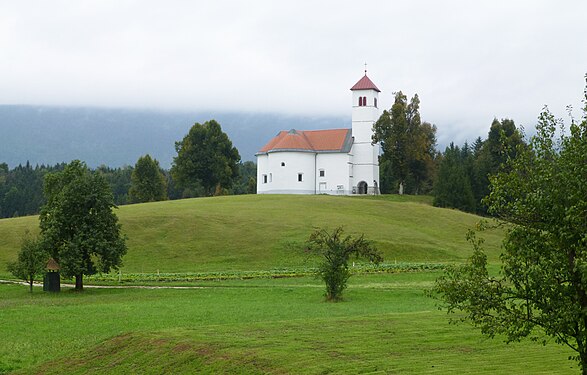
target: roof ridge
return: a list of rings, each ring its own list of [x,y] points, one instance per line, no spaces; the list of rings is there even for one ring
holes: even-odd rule
[[[351,91],[358,90],[370,90],[368,89],[374,90],[378,92],[381,92],[381,90],[377,88],[377,87],[370,79],[366,74],[350,89]]]
[[[316,147],[315,146],[311,141],[306,134],[306,131],[300,131],[302,134],[305,140],[310,147],[312,151],[316,151]]]

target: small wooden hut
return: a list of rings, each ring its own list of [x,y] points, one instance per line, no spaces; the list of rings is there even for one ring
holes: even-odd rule
[[[60,292],[60,267],[58,263],[52,258],[50,258],[47,263],[46,268],[46,273],[44,278],[43,289],[44,291],[55,292]]]

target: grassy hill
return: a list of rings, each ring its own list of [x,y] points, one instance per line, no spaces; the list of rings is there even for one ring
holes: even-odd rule
[[[382,251],[386,262],[457,262],[466,259],[472,250],[465,240],[465,233],[481,219],[477,216],[453,210],[431,207],[429,197],[386,196],[372,197],[301,196],[249,195],[191,199],[122,206],[117,212],[128,240],[129,250],[124,259],[123,272],[193,272],[239,270],[260,270],[303,266],[308,262],[302,251],[304,242],[314,227],[333,228],[342,224],[348,233],[364,233],[367,238],[373,240]],[[15,258],[22,235],[26,229],[38,231],[38,217],[25,217],[0,220],[0,265]],[[485,234],[491,261],[496,260],[502,231],[490,231]]]
[[[154,288],[88,288],[79,294],[64,286],[62,293],[27,292],[27,286],[0,283],[0,314],[5,324],[0,324],[0,373],[85,374],[194,374],[234,373],[239,374],[353,374],[357,373],[440,374],[489,374],[504,373],[569,374],[577,372],[576,363],[566,361],[571,351],[548,340],[545,347],[529,341],[507,345],[499,338],[489,341],[468,325],[449,325],[446,315],[425,292],[442,273],[438,271],[354,275],[342,303],[324,303],[322,282],[310,276],[278,279],[210,280],[185,283],[178,289],[161,282]],[[164,272],[268,270],[280,267],[302,267],[307,264],[301,249],[312,228],[344,225],[349,233],[364,233],[383,250],[387,262],[462,262],[472,251],[463,237],[481,218],[453,210],[433,208],[428,197],[233,196],[122,206],[118,213],[130,242],[123,272]],[[0,220],[0,267],[15,256],[23,231],[37,228],[37,217]],[[502,231],[494,230],[484,234],[491,261],[496,263]]]

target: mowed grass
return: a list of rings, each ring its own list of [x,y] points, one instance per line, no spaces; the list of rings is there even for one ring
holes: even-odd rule
[[[88,289],[81,294],[65,290],[60,294],[28,293],[25,286],[0,284],[0,372],[57,374],[200,373],[302,373],[392,373],[493,374],[497,373],[556,374],[577,373],[577,365],[567,360],[569,349],[550,343],[546,347],[530,342],[506,345],[499,339],[489,340],[467,325],[449,325],[446,314],[436,308],[435,301],[424,295],[424,289],[431,286],[439,271],[353,276],[344,303],[324,303],[322,283],[310,277],[295,278],[183,282],[178,284],[202,287],[186,289]],[[315,227],[334,228],[341,225],[351,234],[364,234],[378,246],[387,262],[460,263],[471,255],[471,247],[465,240],[465,233],[481,220],[477,216],[430,206],[430,197],[405,197],[257,196],[253,195],[194,199],[123,206],[117,211],[130,247],[121,272],[148,273],[250,271],[313,266],[303,251],[304,242]],[[38,216],[0,220],[0,277],[8,277],[4,265],[15,258],[24,231],[38,232]],[[483,233],[492,267],[496,269],[503,232],[498,229]]]
[[[553,344],[543,346],[530,342],[506,345],[499,339],[489,340],[467,325],[448,325],[446,313],[436,310],[435,301],[425,296],[423,290],[431,285],[439,272],[414,273],[358,276],[351,278],[345,301],[337,304],[323,302],[323,284],[312,278],[210,282],[200,283],[201,289],[87,289],[83,294],[66,291],[59,294],[27,293],[25,286],[0,285],[0,313],[2,320],[0,327],[0,372],[57,374],[61,373],[82,374],[241,373],[352,374],[356,373],[523,374],[570,374],[578,372],[575,363],[568,361],[569,349]]]
[[[304,242],[315,227],[334,229],[342,225],[349,234],[365,234],[366,238],[373,240],[384,255],[386,262],[461,262],[471,254],[471,247],[465,240],[465,233],[479,221],[479,217],[458,211],[431,207],[429,197],[387,196],[371,197],[297,196],[250,195],[191,199],[122,206],[116,210],[128,239],[129,252],[125,257],[122,272],[188,272],[273,269],[283,267],[300,267],[308,262],[302,250]],[[2,265],[16,257],[22,235],[27,228],[36,233],[38,226],[38,217],[0,220],[0,274],[6,271]],[[491,262],[497,260],[502,233],[499,229],[484,233]]]

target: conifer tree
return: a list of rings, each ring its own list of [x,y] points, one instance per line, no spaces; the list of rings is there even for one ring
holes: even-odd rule
[[[165,177],[160,168],[159,163],[156,159],[152,159],[149,154],[148,154],[139,158],[131,174],[131,186],[129,190],[129,198],[132,203],[151,202],[165,200],[167,197],[167,183]]]

